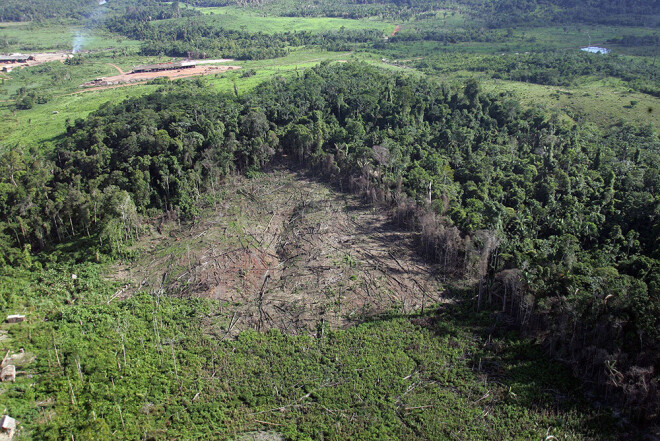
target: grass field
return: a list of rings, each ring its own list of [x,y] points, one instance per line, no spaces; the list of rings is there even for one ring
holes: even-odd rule
[[[71,50],[74,37],[83,28],[77,23],[64,24],[48,21],[43,23],[0,23],[0,52],[31,52],[42,51]],[[86,38],[82,50],[96,50],[108,48],[137,47],[139,42],[114,35],[99,29],[85,31]]]
[[[115,64],[124,70],[129,70],[137,64],[170,60],[166,58],[129,56],[113,58],[99,54],[90,56],[88,61],[80,66],[66,66],[56,62],[12,72],[10,79],[6,79],[0,97],[5,101],[0,103],[0,143],[10,146],[19,143],[40,143],[54,138],[64,133],[66,119],[83,118],[107,101],[118,102],[128,97],[138,96],[153,91],[157,86],[135,85],[99,91],[81,92],[80,84],[96,77],[115,74],[117,70],[108,63]],[[246,92],[274,76],[290,76],[323,62],[365,61],[371,64],[398,71],[406,69],[382,62],[378,55],[366,53],[338,52],[304,48],[294,48],[286,57],[267,60],[232,62],[231,64],[242,66],[240,70],[204,77],[207,82],[219,91],[234,92],[234,83],[239,94]],[[33,88],[50,90],[50,101],[45,104],[37,104],[30,110],[15,110],[11,98],[18,89],[27,85]],[[254,74],[246,75],[251,70]],[[418,72],[410,70],[411,74]]]
[[[303,31],[320,32],[329,31],[371,29],[381,30],[388,34],[394,30],[395,24],[390,22],[367,18],[361,19],[351,19],[316,17],[288,17],[268,16],[251,10],[235,7],[213,7],[209,8],[194,8],[203,12],[205,16],[197,20],[220,27],[233,30],[243,30],[249,32],[258,32],[269,33]]]
[[[117,103],[129,97],[141,95],[155,90],[158,86],[143,85],[134,87],[127,87],[69,95],[57,96],[47,103],[38,105],[28,110],[13,110],[12,105],[8,103],[0,103],[0,143],[8,148],[17,144],[26,145],[42,144],[43,149],[47,150],[51,147],[48,142],[65,133],[67,120],[74,121],[79,118],[84,118],[91,112],[95,111],[103,104],[107,102]]]
[[[513,41],[518,40],[518,43],[512,43],[511,47],[516,50],[524,50],[529,51],[537,49],[559,49],[578,48],[592,45],[610,48],[615,53],[626,54],[632,49],[606,43],[608,40],[626,35],[641,36],[657,34],[657,30],[639,27],[584,26],[572,26],[562,27],[556,26],[554,27],[544,27],[517,31],[513,32]],[[659,48],[651,48],[657,53]]]
[[[660,128],[660,100],[649,95],[632,91],[620,80],[614,78],[596,79],[585,78],[580,84],[573,86],[548,86],[521,82],[492,79],[486,76],[480,76],[470,72],[459,72],[448,77],[449,81],[463,82],[469,78],[479,78],[484,90],[498,93],[508,91],[514,92],[524,106],[534,106],[541,105],[567,115],[572,121],[590,122],[602,127],[606,127],[624,122],[645,125],[650,124]]]
[[[512,30],[510,34],[503,30],[496,30],[492,41],[475,41],[448,43],[432,41],[394,42],[386,47],[386,53],[402,56],[425,56],[441,52],[453,53],[492,54],[515,52],[531,52],[564,49],[578,50],[591,44],[611,49],[613,54],[629,55],[653,55],[659,52],[658,47],[626,47],[607,43],[609,39],[620,38],[625,35],[639,36],[654,35],[655,30],[641,27],[575,26],[561,27],[558,26]],[[423,20],[402,24],[401,33],[417,33],[427,31],[448,31],[460,29],[460,23],[456,29],[445,28],[438,25],[439,20]]]
[[[333,52],[315,49],[298,48],[291,50],[287,56],[279,58],[267,60],[233,62],[232,64],[240,65],[243,69],[214,76],[205,77],[217,89],[223,91],[233,91],[234,81],[240,93],[245,92],[276,75],[284,76],[293,75],[297,72],[301,73],[305,69],[316,65],[324,61],[346,61],[359,59],[354,52]],[[246,77],[246,71],[254,70],[254,75]]]

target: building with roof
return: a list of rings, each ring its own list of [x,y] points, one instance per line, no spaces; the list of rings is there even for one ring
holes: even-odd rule
[[[24,63],[28,61],[34,60],[34,57],[30,55],[24,55],[18,54],[16,55],[0,55],[0,63]]]
[[[12,439],[16,429],[16,420],[8,415],[3,415],[0,419],[0,441],[6,440],[10,440]]]
[[[145,65],[135,66],[131,73],[155,72],[171,70],[190,68],[196,67],[196,62],[189,60],[183,60],[181,61],[164,63]]]
[[[16,323],[25,321],[25,317],[24,315],[14,314],[16,315],[11,315],[7,316],[7,320],[6,318],[7,323]]]

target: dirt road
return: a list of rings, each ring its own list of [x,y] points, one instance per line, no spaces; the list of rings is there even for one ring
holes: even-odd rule
[[[124,75],[125,73],[121,68],[116,65],[112,63],[106,63],[109,65],[113,67],[118,71],[120,75]]]

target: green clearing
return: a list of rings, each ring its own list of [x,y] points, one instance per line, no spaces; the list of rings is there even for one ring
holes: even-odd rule
[[[626,35],[637,36],[658,35],[657,29],[638,27],[591,26],[576,26],[564,26],[544,27],[514,31],[511,46],[516,50],[522,50],[529,51],[541,49],[562,49],[579,48],[591,45],[605,47],[612,49],[613,53],[628,53],[629,48],[621,47],[607,43],[608,40]],[[656,53],[659,48],[655,48]]]
[[[652,55],[659,50],[654,47],[627,47],[606,42],[611,39],[620,38],[625,35],[638,37],[657,35],[657,30],[639,27],[577,26],[569,26],[563,27],[558,26],[510,30],[493,30],[491,35],[483,41],[460,41],[453,43],[421,40],[413,41],[392,41],[381,49],[390,56],[408,57],[415,56],[426,56],[444,52],[448,53],[491,54],[518,52],[530,52],[565,49],[579,50],[583,47],[590,45],[603,46],[611,49],[613,54],[629,55]],[[438,26],[437,20],[424,20],[403,23],[401,29],[402,36],[407,33],[416,34],[426,31],[432,31],[447,32],[450,36],[452,31],[460,31],[461,27],[455,29]]]
[[[49,51],[71,51],[73,39],[78,31],[82,32],[86,37],[82,50],[97,50],[109,48],[124,48],[137,47],[139,42],[115,35],[99,29],[91,31],[83,31],[80,25],[74,22],[64,23],[47,21],[43,23],[0,23],[0,52],[26,52]]]
[[[103,104],[107,102],[116,103],[130,97],[142,95],[155,90],[159,86],[143,85],[139,87],[126,87],[59,96],[55,97],[47,103],[36,105],[32,109],[14,111],[10,103],[0,103],[0,113],[2,117],[0,121],[0,142],[6,146],[19,145],[41,145],[44,150],[51,149],[43,144],[65,133],[67,120],[74,121],[79,118],[84,118],[90,113],[96,110]]]
[[[269,16],[243,8],[235,7],[210,7],[208,8],[194,8],[203,12],[205,16],[194,20],[207,24],[233,30],[241,30],[249,32],[258,32],[269,33],[305,31],[316,32],[347,30],[353,30],[372,29],[381,30],[385,33],[391,33],[396,26],[391,22],[368,18],[358,19],[351,19],[320,17],[287,17]]]
[[[136,65],[159,62],[170,61],[169,57],[145,57],[133,55],[128,47],[94,53],[80,54],[80,63],[71,65],[56,61],[20,69],[16,69],[9,73],[0,73],[0,142],[7,145],[40,143],[54,138],[64,133],[66,120],[74,121],[79,118],[84,118],[105,102],[116,103],[128,97],[138,96],[153,91],[156,86],[142,85],[135,85],[103,90],[85,91],[79,85],[96,78],[117,75],[119,71],[110,64],[115,64],[127,73]],[[16,96],[21,90],[34,91],[46,97],[48,101],[44,104],[35,104],[31,109],[17,110],[14,105]]]
[[[222,91],[233,92],[233,84],[236,83],[239,93],[246,92],[275,75],[287,76],[299,73],[324,61],[337,62],[360,59],[354,52],[333,52],[315,49],[298,48],[291,50],[287,56],[268,60],[248,61],[239,61],[230,63],[241,66],[241,70],[228,72],[214,76],[207,76],[203,78],[209,81],[215,88]],[[255,75],[247,76],[247,71],[253,71]]]
[[[484,91],[496,93],[512,92],[524,107],[542,106],[554,110],[574,122],[589,122],[601,127],[607,127],[625,122],[642,125],[660,126],[660,103],[657,98],[643,93],[633,91],[621,80],[614,78],[582,78],[578,84],[570,86],[556,86],[542,85],[524,82],[493,79],[489,75],[462,70],[443,75],[433,74],[428,76],[454,85],[454,87],[462,87],[468,79],[475,78],[479,81]]]
[[[0,325],[5,347],[24,347],[27,356],[15,363],[23,373],[15,383],[0,383],[0,404],[21,423],[21,439],[63,439],[74,433],[77,440],[137,439],[207,439],[230,440],[253,430],[275,430],[290,440],[441,439],[465,440],[526,439],[614,440],[623,435],[607,410],[595,410],[575,392],[581,388],[561,364],[548,361],[537,345],[503,329],[493,331],[490,313],[474,314],[467,299],[473,293],[454,290],[449,303],[428,308],[426,315],[386,314],[346,330],[333,330],[319,325],[318,335],[287,336],[278,331],[241,333],[237,339],[225,338],[233,321],[231,304],[204,299],[184,299],[140,293],[123,301],[115,298],[121,284],[103,277],[112,271],[106,264],[92,263],[93,255],[84,253],[92,243],[77,243],[72,247],[58,246],[51,250],[49,261],[35,262],[33,270],[17,270],[0,274],[0,296],[7,311],[28,314],[26,323]],[[169,251],[184,255],[182,246]]]
[[[5,82],[0,92],[4,102],[0,102],[0,142],[7,146],[19,144],[39,144],[64,134],[66,121],[85,117],[107,101],[115,103],[127,98],[152,92],[158,86],[134,85],[98,91],[84,91],[78,86],[86,81],[103,76],[114,75],[118,72],[107,63],[112,63],[127,71],[137,64],[170,61],[167,57],[111,56],[99,54],[85,55],[85,63],[75,66],[67,66],[59,62],[55,62],[19,70],[5,75]],[[229,64],[242,66],[240,70],[202,77],[205,81],[218,90],[233,93],[235,83],[239,94],[247,92],[274,75],[290,76],[323,62],[364,61],[377,66],[399,71],[404,68],[382,62],[378,55],[360,52],[334,52],[316,49],[293,48],[287,56],[268,60],[230,62]],[[20,87],[27,87],[32,89],[48,90],[51,99],[45,104],[36,104],[32,109],[15,111],[12,97]],[[253,75],[246,75],[246,71],[253,71]],[[418,74],[411,69],[410,74]]]
[[[533,84],[484,78],[482,84],[485,90],[497,92],[513,91],[523,105],[531,106],[542,105],[566,114],[575,121],[579,120],[594,123],[600,126],[605,127],[626,122],[642,125],[652,124],[656,127],[660,127],[660,104],[658,99],[646,94],[630,91],[621,80],[610,78],[598,80],[586,80],[577,86],[569,87],[548,86]],[[637,102],[633,106],[630,102]],[[465,79],[471,76],[466,74]]]

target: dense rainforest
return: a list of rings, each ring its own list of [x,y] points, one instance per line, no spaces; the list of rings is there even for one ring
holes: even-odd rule
[[[59,18],[70,17],[79,19],[90,13],[96,3],[85,0],[37,0],[28,2],[17,0],[4,0],[0,6],[0,22],[13,21],[24,21],[41,20],[49,18]]]
[[[571,126],[543,110],[522,110],[512,96],[485,94],[472,79],[459,89],[432,81],[384,71],[358,63],[322,64],[291,79],[276,78],[243,95],[214,93],[201,82],[165,83],[158,92],[99,109],[85,120],[72,122],[51,156],[17,147],[3,154],[0,165],[0,246],[3,266],[29,266],[31,254],[70,240],[88,238],[92,252],[121,254],[141,232],[144,220],[166,210],[193,222],[206,195],[233,173],[256,173],[275,159],[305,164],[341,188],[352,190],[391,211],[393,220],[419,232],[420,251],[441,263],[448,278],[462,277],[474,281],[474,310],[490,308],[531,336],[611,400],[616,400],[638,420],[657,417],[660,338],[660,140],[652,127],[617,126],[603,132],[591,126]]]
[[[97,0],[33,0],[27,1],[5,0],[0,5],[0,22],[8,22],[41,21],[49,19],[66,19],[85,20],[94,16],[100,5]],[[169,3],[163,3],[156,0],[144,0],[137,4],[129,0],[114,0],[103,3],[104,8],[111,10],[111,15],[122,17],[126,20],[147,21],[194,15],[200,15],[196,11],[180,8],[178,2]]]

